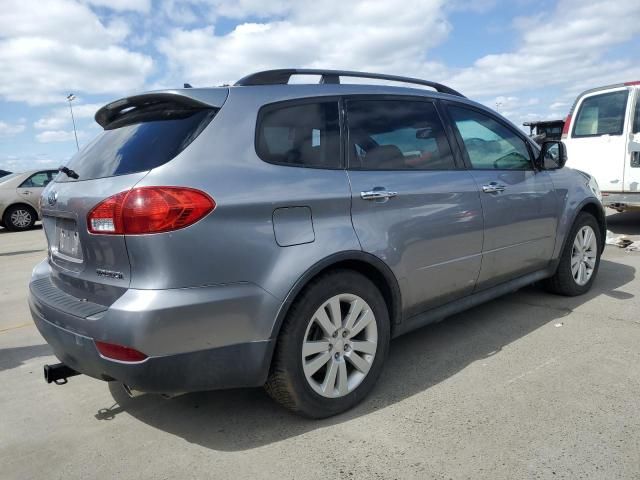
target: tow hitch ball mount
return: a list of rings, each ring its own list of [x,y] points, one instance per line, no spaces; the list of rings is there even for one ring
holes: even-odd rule
[[[67,378],[81,374],[66,365],[62,363],[57,364],[49,365],[44,365],[44,378],[47,383],[54,383],[58,385],[63,385],[68,383]]]

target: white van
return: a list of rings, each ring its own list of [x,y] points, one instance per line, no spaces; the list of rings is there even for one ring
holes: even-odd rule
[[[562,138],[567,147],[568,158],[567,165],[586,172],[595,178],[602,192],[603,205],[622,211],[629,208],[640,208],[640,81],[635,81],[591,89],[579,95],[564,124]]]

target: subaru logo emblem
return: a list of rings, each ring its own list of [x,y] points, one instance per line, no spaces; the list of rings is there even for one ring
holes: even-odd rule
[[[58,194],[57,191],[51,191],[48,195],[47,200],[49,205],[52,206],[56,203],[58,198]]]

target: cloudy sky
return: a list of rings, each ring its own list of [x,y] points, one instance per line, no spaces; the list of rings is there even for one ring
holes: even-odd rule
[[[543,118],[564,118],[577,92],[593,86],[640,79],[640,1],[584,0],[364,0],[0,0],[0,167],[14,171],[63,164],[76,150],[66,96],[72,91],[77,97],[74,107],[81,147],[100,131],[92,116],[98,107],[111,100],[142,90],[181,86],[185,81],[197,87],[229,83],[254,70],[287,67],[318,67],[373,71],[426,78],[449,84],[466,95],[499,110],[516,123]]]

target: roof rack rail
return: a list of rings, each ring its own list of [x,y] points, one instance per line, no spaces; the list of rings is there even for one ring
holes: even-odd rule
[[[288,83],[292,75],[314,75],[321,76],[320,84],[340,84],[340,77],[346,77],[367,78],[383,80],[422,85],[430,87],[441,93],[463,97],[465,96],[451,88],[436,82],[408,77],[364,72],[336,70],[312,69],[278,69],[257,72],[244,77],[235,83],[236,86],[279,85]]]

